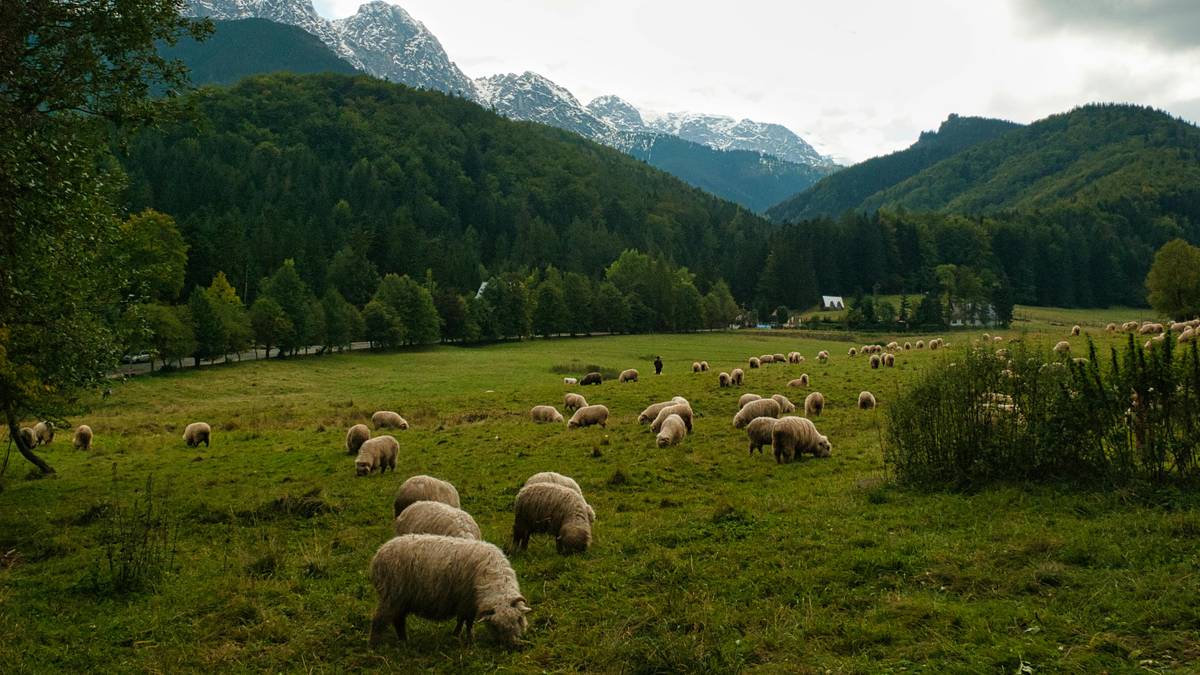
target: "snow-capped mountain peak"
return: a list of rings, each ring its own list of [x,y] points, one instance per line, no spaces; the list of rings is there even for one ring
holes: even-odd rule
[[[595,116],[607,122],[618,130],[626,132],[643,132],[648,130],[642,111],[626,101],[614,95],[605,95],[592,100],[587,106],[587,110]]]
[[[512,73],[491,76],[474,80],[478,99],[484,105],[493,108],[497,113],[515,119],[539,122],[576,132],[586,137],[603,142],[609,142],[615,130],[611,125],[595,116],[583,107],[570,91],[539,74],[527,71],[519,75]]]

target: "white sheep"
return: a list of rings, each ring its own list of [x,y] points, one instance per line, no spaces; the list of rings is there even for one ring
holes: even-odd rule
[[[437,501],[457,508],[461,507],[459,495],[454,485],[446,481],[426,475],[417,475],[409,478],[401,485],[394,499],[394,508],[393,515],[398,516],[410,505],[419,501]]]
[[[568,422],[568,427],[572,429],[596,425],[606,428],[607,420],[609,416],[609,410],[606,406],[600,405],[590,405],[576,410]]]
[[[730,372],[730,376],[733,384],[737,386],[742,386],[744,379],[744,370],[740,368],[736,368]]]
[[[390,411],[377,411],[372,415],[371,420],[375,429],[390,429],[407,430],[409,426],[408,422],[396,412]]]
[[[345,440],[345,447],[348,454],[356,454],[363,443],[370,439],[370,430],[365,424],[355,424],[348,429]]]
[[[756,369],[760,367],[760,359],[757,357],[750,357],[748,360],[748,367],[751,369]]]
[[[775,394],[770,397],[780,405],[781,413],[788,413],[795,412],[796,406],[785,396],[781,394]]]
[[[90,426],[86,425],[80,425],[75,431],[73,437],[73,445],[76,449],[85,450],[90,450],[93,442],[93,432]]]
[[[562,423],[564,419],[563,415],[552,406],[546,405],[539,405],[533,407],[530,411],[530,417],[533,422],[538,423]]]
[[[568,393],[564,395],[564,408],[568,410],[577,410],[580,408],[586,407],[588,404],[586,400],[582,395],[575,393]]]
[[[684,440],[687,434],[687,428],[681,416],[677,414],[670,414],[663,421],[659,428],[656,438],[656,445],[661,448],[676,445]]]
[[[718,383],[720,388],[726,388],[731,386],[732,380],[730,374],[725,372],[720,372],[718,376]]]
[[[619,383],[636,382],[638,381],[639,374],[636,369],[627,369],[621,372],[618,379]]]
[[[187,425],[184,431],[183,439],[188,447],[198,447],[202,442],[206,447],[210,447],[211,428],[209,424],[202,422],[195,422]]]
[[[746,427],[746,434],[749,440],[749,453],[752,454],[757,450],[761,455],[763,446],[772,444],[772,434],[776,418],[768,417],[759,417],[750,421]]]
[[[395,536],[402,536],[408,534],[425,534],[438,535],[468,539],[482,540],[480,528],[470,514],[458,508],[437,501],[424,500],[413,503],[403,510],[393,521]]]
[[[1060,355],[1066,355],[1070,353],[1071,349],[1070,343],[1064,340],[1065,341],[1060,341],[1054,346],[1053,351]]]
[[[811,420],[801,417],[783,417],[776,422],[772,431],[772,442],[773,452],[777,463],[786,463],[792,461],[797,455],[807,452],[817,457],[831,457],[831,445],[827,437],[819,433]]]
[[[524,487],[538,483],[549,483],[563,486],[576,492],[586,500],[578,483],[570,477],[556,472],[547,471],[534,474],[527,479],[523,486]],[[595,522],[595,512],[589,504],[587,508],[590,522]]]
[[[564,377],[563,380],[564,385],[578,385],[578,379],[574,377]]]
[[[651,430],[656,433],[659,433],[667,418],[673,415],[679,416],[684,424],[687,432],[691,433],[693,426],[693,412],[689,403],[677,403],[677,404],[661,409],[651,424]]]
[[[567,487],[550,483],[536,483],[522,488],[517,495],[514,508],[515,512],[512,540],[514,550],[526,550],[531,534],[547,533],[555,536],[558,553],[584,552],[591,543],[591,521],[587,504],[581,495]]]
[[[373,438],[362,443],[355,458],[356,476],[366,476],[378,469],[381,476],[390,468],[394,474],[399,446],[398,441],[390,435],[386,435]]]
[[[754,393],[746,393],[741,396],[738,401],[738,405],[739,409],[743,407],[750,402],[758,400],[763,397],[759,395]]]
[[[37,445],[48,445],[52,443],[55,431],[52,423],[48,421],[39,421],[33,428],[37,441]]]
[[[733,426],[739,429],[743,428],[749,424],[753,419],[760,417],[768,417],[777,418],[780,414],[780,406],[778,402],[770,398],[751,401],[741,408],[737,414],[733,417]]]
[[[872,369],[877,369],[881,366],[882,361],[879,355],[872,354],[870,358],[869,364]]]
[[[870,391],[863,391],[859,393],[858,402],[858,408],[865,410],[870,410],[876,408],[876,398]]]
[[[803,373],[799,378],[789,381],[787,385],[790,388],[805,388],[809,386],[809,377],[807,373]]]
[[[821,416],[825,402],[823,395],[819,392],[812,392],[806,397],[804,406],[805,416]]]

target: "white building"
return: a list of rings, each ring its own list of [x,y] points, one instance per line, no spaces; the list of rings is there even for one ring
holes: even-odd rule
[[[840,296],[822,296],[822,304],[821,306],[823,310],[840,310],[845,309],[844,299]]]

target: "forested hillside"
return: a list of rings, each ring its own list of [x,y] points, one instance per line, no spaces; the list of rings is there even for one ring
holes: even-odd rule
[[[916,143],[906,149],[864,161],[825,178],[809,189],[794,195],[770,209],[768,215],[777,222],[791,222],[824,216],[835,217],[846,211],[858,208],[870,197],[899,183],[942,161],[978,144],[1019,128],[1017,124],[1001,120],[976,117],[963,117],[951,114],[936,132],[923,132]]]
[[[160,46],[159,52],[166,58],[182,61],[188,68],[190,81],[195,85],[214,84],[230,84],[250,75],[274,72],[289,72],[298,74],[327,72],[353,74],[357,71],[329,50],[318,38],[300,28],[261,19],[246,19],[230,21],[213,21],[214,33],[201,43],[186,37],[173,46]]]

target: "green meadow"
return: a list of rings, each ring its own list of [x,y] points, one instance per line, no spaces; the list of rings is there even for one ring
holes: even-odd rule
[[[115,385],[113,396],[85,401],[72,423],[90,424],[97,435],[91,453],[73,450],[67,428],[41,453],[59,472],[49,479],[25,479],[27,465],[13,452],[0,499],[0,672],[343,672],[355,670],[680,672],[1194,672],[1200,662],[1200,514],[1195,494],[1176,490],[1088,490],[1012,484],[969,493],[925,493],[890,484],[883,460],[884,410],[860,411],[854,405],[860,390],[872,390],[883,409],[925,369],[941,366],[980,332],[946,332],[950,349],[902,351],[894,369],[870,370],[865,357],[847,358],[847,347],[896,336],[778,334],[753,332],[577,338],[261,361],[140,377]],[[513,497],[528,475],[546,469],[574,476],[597,513],[591,550],[581,556],[558,556],[551,538],[539,535],[511,561],[533,610],[522,649],[505,651],[482,629],[471,646],[450,635],[454,623],[410,618],[405,645],[389,634],[376,651],[366,645],[374,594],[366,575],[368,560],[391,535],[392,496],[405,477],[425,473],[453,482],[488,540],[504,547],[511,531]],[[833,457],[776,465],[769,452],[748,456],[745,434],[730,425],[741,393],[785,394],[800,406],[807,391],[785,387],[803,372],[826,398],[826,411],[814,422],[833,444]],[[121,593],[110,584],[117,517],[145,501],[149,484],[164,556],[150,562],[152,583]],[[396,473],[358,478],[342,444],[346,429],[383,408],[407,417]],[[645,405],[676,395],[688,397],[697,413],[694,434],[681,446],[661,450],[636,416]],[[526,413],[533,404],[560,404],[570,389],[612,409],[607,429],[531,424]],[[1030,341],[1086,343],[1060,327],[1085,318],[1022,309]],[[744,366],[748,356],[797,350],[807,361],[746,371],[745,386],[719,390],[716,373]],[[565,387],[563,374],[579,376],[589,367],[641,370],[639,383]],[[181,430],[191,421],[207,421],[214,427],[212,448],[186,449]],[[1107,316],[1086,322],[1101,346],[1120,342],[1102,333]],[[692,374],[695,360],[708,360],[712,372]],[[652,375],[655,354],[667,363],[663,376]],[[827,365],[815,361],[821,348],[834,355]]]

